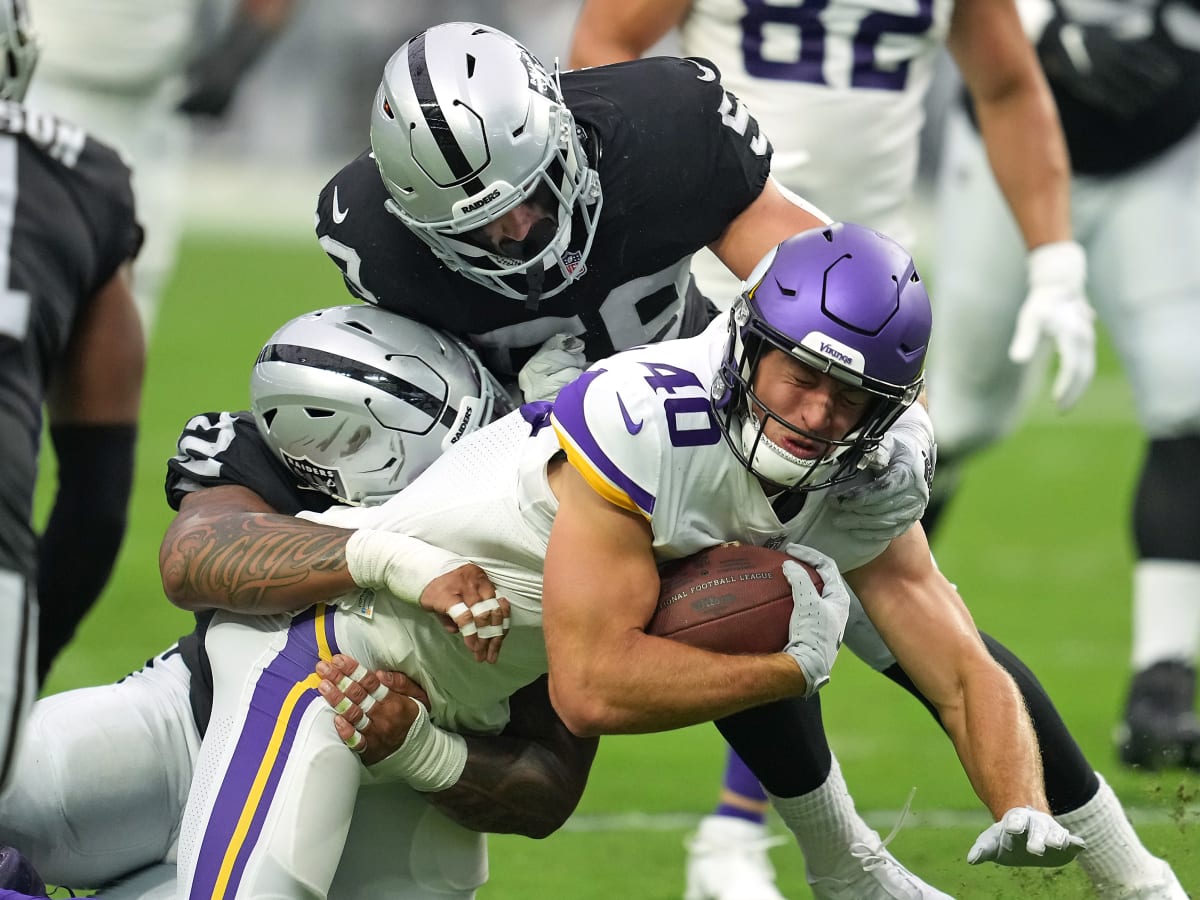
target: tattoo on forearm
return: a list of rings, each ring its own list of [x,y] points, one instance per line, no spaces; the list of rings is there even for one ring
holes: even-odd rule
[[[316,580],[345,569],[344,547],[350,532],[331,528],[314,529],[311,524],[283,515],[245,514],[221,517],[210,523],[196,523],[175,538],[168,546],[170,565],[182,568],[182,582],[191,594],[208,598],[220,597],[230,609],[251,610],[256,608],[273,592],[285,591],[296,597],[306,587],[317,587]],[[314,595],[313,602],[329,598]]]

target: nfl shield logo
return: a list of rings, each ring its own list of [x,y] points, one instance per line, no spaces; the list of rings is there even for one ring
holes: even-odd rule
[[[586,273],[586,266],[581,263],[582,257],[582,253],[577,250],[569,250],[561,256],[563,265],[568,273],[573,276],[581,276]]]

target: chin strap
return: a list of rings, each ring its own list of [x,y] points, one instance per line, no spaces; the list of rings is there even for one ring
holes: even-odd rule
[[[525,300],[525,309],[531,312],[536,312],[539,307],[545,279],[545,268],[536,268],[528,270],[527,277],[527,294]]]

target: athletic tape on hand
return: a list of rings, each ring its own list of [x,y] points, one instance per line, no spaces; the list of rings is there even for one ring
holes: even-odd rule
[[[458,626],[460,634],[465,637],[477,635],[481,638],[488,639],[503,636],[510,628],[510,619],[506,615],[501,625],[487,625],[480,627],[476,626],[474,620],[479,617],[495,611],[501,609],[500,603],[496,597],[491,597],[480,601],[472,607],[468,607],[464,602],[460,601],[447,609],[447,614],[456,621],[464,613],[468,613],[472,616],[471,620]]]
[[[370,695],[375,701],[381,702],[387,698],[389,694],[389,690],[387,686],[381,683],[377,688],[372,691]]]
[[[376,699],[372,695],[367,695],[358,705],[365,716],[377,703]]]
[[[365,740],[357,731],[353,731],[348,739],[344,740],[345,745],[353,751],[360,753],[365,750]]]
[[[470,609],[474,617],[477,618],[483,615],[500,609],[500,605],[496,597],[492,597],[481,601]]]
[[[369,717],[364,713],[357,722],[354,723],[353,726],[356,732],[362,732],[370,725],[371,721]]]

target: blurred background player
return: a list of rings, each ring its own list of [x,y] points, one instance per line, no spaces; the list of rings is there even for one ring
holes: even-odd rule
[[[842,220],[867,224],[911,247],[914,237],[910,219],[925,101],[943,44],[949,48],[979,109],[991,164],[1019,226],[1027,257],[1028,293],[1019,336],[1011,326],[1000,336],[1026,361],[1043,335],[1053,340],[1060,356],[1054,392],[1062,410],[1071,407],[1086,388],[1094,369],[1092,314],[1083,295],[1084,257],[1071,232],[1067,154],[1051,97],[1010,0],[930,0],[903,14],[889,5],[840,2],[782,5],[756,0],[584,0],[574,36],[569,65],[590,66],[637,58],[675,29],[684,53],[715,61],[724,83],[753,113],[776,148],[771,165],[772,178]],[[731,755],[716,815],[704,819],[690,850],[688,900],[711,898],[779,899],[765,851],[766,796],[746,767]],[[695,255],[692,270],[702,291],[718,305],[727,306],[738,292],[738,281],[709,254]],[[922,504],[928,495],[904,499]]]
[[[1116,4],[1085,0],[1041,1],[1023,7],[1024,17],[1060,109],[1072,159],[1075,231],[1088,250],[1090,294],[1131,383],[1139,422],[1148,438],[1131,514],[1137,561],[1134,569],[1131,664],[1134,672],[1117,741],[1120,759],[1129,766],[1200,765],[1200,725],[1194,711],[1197,656],[1200,650],[1200,360],[1191,338],[1200,332],[1200,48],[1200,4],[1182,1]],[[1001,339],[1019,319],[1021,241],[987,168],[983,145],[962,108],[949,119],[938,200],[937,271],[940,301],[930,358],[929,397],[942,455],[936,495],[925,520],[929,531],[952,493],[962,460],[1013,431],[1030,400],[1032,372],[1011,365]]]
[[[137,255],[142,233],[135,219],[129,172],[113,150],[89,138],[79,126],[20,105],[39,54],[23,0],[0,4],[0,43],[7,61],[0,76],[0,227],[4,298],[0,301],[0,784],[5,783],[24,713],[37,692],[38,678],[106,583],[123,537],[133,474],[134,445],[144,362],[143,336],[127,283],[126,263]],[[39,541],[33,526],[33,500],[45,406],[57,465],[58,485],[48,523]],[[45,626],[39,629],[39,604]]]
[[[217,15],[210,0],[29,0],[42,47],[39,76],[28,97],[29,105],[69,118],[118,149],[133,168],[134,187],[146,232],[145,245],[134,267],[133,290],[145,332],[151,334],[159,304],[175,262],[189,177],[187,171],[190,137],[189,116],[224,116],[242,79],[287,22],[295,0],[238,0],[220,33],[209,40],[202,38],[204,14]]]

